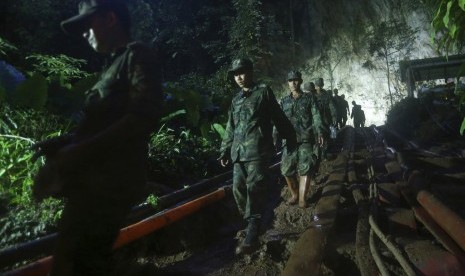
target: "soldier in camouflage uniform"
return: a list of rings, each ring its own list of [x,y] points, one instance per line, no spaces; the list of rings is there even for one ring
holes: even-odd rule
[[[309,191],[312,175],[316,166],[316,162],[313,148],[315,139],[320,147],[323,143],[323,138],[322,134],[323,130],[322,120],[313,95],[309,93],[305,93],[299,88],[302,83],[301,73],[297,71],[290,71],[287,76],[289,88],[291,93],[280,100],[280,106],[293,125],[296,132],[297,142],[297,146],[296,150],[290,153],[285,149],[283,149],[281,168],[281,172],[285,178],[292,196],[288,201],[289,204],[295,204],[299,201],[299,207],[304,208],[306,207],[305,197]]]
[[[324,89],[323,90],[324,82],[322,78],[315,79],[315,93],[318,105],[319,110],[322,117],[324,132],[323,132],[325,143],[322,147],[317,147],[318,153],[318,159],[326,158],[326,154],[328,146],[330,127],[336,126],[337,114],[336,106],[333,100],[332,94]]]
[[[230,71],[241,90],[232,99],[226,130],[221,146],[220,162],[225,167],[231,160],[233,165],[233,192],[239,211],[248,223],[246,237],[243,243],[237,247],[236,253],[248,253],[254,249],[258,239],[260,220],[264,211],[265,203],[269,183],[267,177],[270,158],[274,153],[274,149],[272,133],[274,124],[282,136],[287,139],[288,150],[292,151],[295,146],[295,132],[291,124],[279,106],[271,89],[265,85],[256,84],[253,80],[253,63],[247,59],[238,59],[233,61]]]
[[[144,199],[146,177],[148,144],[150,133],[157,123],[162,96],[159,68],[156,57],[150,48],[140,43],[130,41],[130,22],[129,13],[124,3],[116,0],[88,0],[79,3],[79,14],[61,23],[63,30],[69,34],[83,36],[95,51],[110,56],[108,65],[101,73],[100,78],[91,90],[87,91],[83,118],[72,135],[67,136],[66,142],[61,141],[60,149],[47,157],[57,164],[57,172],[64,182],[63,193],[67,199],[60,223],[59,236],[55,251],[51,275],[114,275],[110,270],[115,266],[111,264],[112,248],[120,229],[133,206]],[[54,146],[44,141],[36,146],[39,153],[47,154],[48,150]]]

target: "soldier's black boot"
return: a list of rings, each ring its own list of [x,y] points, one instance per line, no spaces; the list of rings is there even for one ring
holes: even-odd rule
[[[255,251],[258,245],[259,227],[260,222],[259,219],[253,218],[248,220],[250,221],[249,222],[247,228],[246,236],[244,240],[236,249],[236,254],[249,254]]]

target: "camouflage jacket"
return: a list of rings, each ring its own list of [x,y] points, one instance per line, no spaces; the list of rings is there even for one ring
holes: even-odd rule
[[[274,124],[278,131],[284,138],[288,139],[288,143],[295,145],[295,132],[291,123],[281,109],[271,89],[264,85],[255,85],[246,95],[242,90],[233,98],[229,112],[229,116],[221,147],[221,158],[226,158],[229,154],[233,162],[261,160],[270,158],[274,151],[273,139],[272,134]]]
[[[316,93],[315,92],[315,96],[317,100],[319,110],[323,119],[323,124],[328,125],[330,125],[336,122],[337,118],[337,108],[332,96],[331,96],[330,92],[327,91],[323,89],[322,90],[320,94]]]
[[[314,97],[310,94],[302,93],[302,95],[295,99],[290,95],[283,97],[280,101],[280,106],[293,125],[296,132],[296,138],[298,143],[305,142],[315,143],[315,135],[320,136],[323,131],[322,119]]]
[[[77,127],[74,135],[77,142],[96,136],[103,132],[128,114],[135,114],[145,132],[136,131],[128,140],[120,141],[116,148],[96,154],[93,163],[88,167],[95,167],[106,171],[110,170],[119,175],[126,174],[140,174],[145,175],[148,144],[150,133],[158,122],[162,101],[161,78],[160,69],[156,55],[149,47],[141,43],[134,42],[118,50],[111,57],[107,66],[103,69],[97,82],[85,95],[84,115]],[[128,128],[128,132],[134,131]]]

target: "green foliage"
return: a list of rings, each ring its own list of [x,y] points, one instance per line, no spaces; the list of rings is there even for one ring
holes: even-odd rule
[[[0,131],[0,190],[1,197],[8,202],[9,206],[28,204],[31,200],[31,187],[34,176],[38,169],[39,163],[34,163],[31,159],[33,152],[30,148],[35,142],[47,139],[61,134],[65,132],[69,129],[70,125],[65,119],[42,111],[11,109],[8,106],[4,105],[0,107],[2,115],[0,119],[1,126]]]
[[[236,12],[236,15],[231,23],[229,37],[230,35],[230,44],[228,44],[232,52],[235,52],[237,57],[258,57],[265,53],[261,46],[263,30],[264,16],[261,9],[263,3],[259,0],[234,0],[233,5]]]
[[[414,49],[414,43],[418,29],[413,29],[404,21],[395,19],[391,19],[387,21],[382,21],[374,23],[368,36],[368,51],[371,57],[380,60],[383,65],[382,66],[386,71],[387,83],[390,102],[391,106],[393,104],[394,96],[391,90],[391,84],[397,82],[393,80],[400,74],[392,74],[398,70],[399,61],[405,59],[409,59],[411,51]],[[367,68],[374,65],[369,59],[363,66]],[[402,90],[397,87],[394,88],[397,91]]]
[[[408,97],[394,104],[391,109],[387,112],[386,118],[387,116],[386,124],[389,128],[394,130],[404,137],[408,139],[414,137],[414,131],[428,115],[427,115],[425,110],[419,99]]]
[[[61,213],[62,205],[61,201],[50,199],[39,204],[35,203],[31,197],[31,186],[33,182],[33,178],[37,172],[42,159],[36,162],[31,161],[33,153],[31,147],[35,142],[56,136],[68,131],[71,124],[65,119],[42,110],[38,111],[31,109],[12,109],[3,103],[0,108],[0,209],[7,209],[8,213],[0,218],[0,248],[20,242],[33,239],[43,235],[48,231],[55,229],[55,224]]]
[[[33,203],[28,203],[11,209],[8,215],[0,218],[0,248],[5,248],[15,244],[32,240],[40,237],[57,230],[57,222],[61,215],[63,206],[63,202],[60,200],[50,198],[45,200],[39,204]]]
[[[151,194],[146,198],[145,202],[154,208],[156,208],[157,207],[159,198],[156,196],[152,194]]]
[[[435,10],[435,15],[431,23],[432,28],[431,39],[436,45],[438,50],[445,51],[447,55],[451,52],[463,52],[463,48],[465,45],[465,0],[431,0],[426,2]],[[463,115],[465,107],[464,91],[455,91],[460,100],[459,103],[459,110]],[[463,135],[465,128],[465,119],[464,117],[459,132]],[[465,69],[463,65],[460,71],[463,73]]]
[[[463,48],[465,40],[465,0],[431,0],[430,3],[435,9],[435,15],[431,24],[433,30],[431,36],[432,40],[436,42],[438,49],[443,50],[447,52],[459,50]]]
[[[3,57],[8,55],[8,53],[13,52],[18,50],[15,46],[8,41],[0,37],[0,57],[4,56]]]
[[[465,118],[463,118],[461,125],[460,130],[459,130],[461,135],[463,135],[465,130]]]
[[[195,181],[217,174],[221,169],[218,164],[217,160],[219,153],[219,140],[209,140],[205,138],[194,135],[188,130],[176,132],[172,129],[162,127],[159,131],[153,134],[150,141],[149,178],[154,179],[159,182],[165,182],[170,185],[177,186],[178,189],[183,186],[182,181]]]
[[[34,71],[43,74],[49,82],[55,79],[59,80],[60,84],[68,88],[71,88],[71,82],[80,79],[84,78],[89,76],[90,74],[80,69],[86,64],[85,60],[73,58],[62,54],[58,55],[53,55],[33,54],[25,58],[32,63]]]
[[[191,130],[196,134],[199,134],[206,138],[216,139],[212,135],[212,124],[226,121],[227,116],[226,111],[228,110],[232,94],[232,85],[225,70],[220,70],[209,78],[196,74],[191,74],[185,75],[180,78],[179,82],[167,83],[165,88],[165,92],[174,98],[166,104],[164,113],[168,115],[163,118],[163,122],[167,122],[171,120],[179,122],[181,118],[185,119],[182,125]]]
[[[222,126],[223,125],[217,124],[216,123],[212,125],[212,128],[218,133],[222,140],[224,137],[226,129]]]
[[[22,83],[17,87],[15,92],[11,97],[10,101],[13,105],[21,107],[32,108],[38,110],[44,107],[47,100],[48,92],[48,85],[46,80],[40,73],[36,73]]]
[[[21,203],[30,201],[30,195],[33,176],[37,170],[37,164],[32,163],[31,159],[33,152],[29,149],[32,145],[33,141],[22,137],[10,135],[0,135],[0,177],[1,181],[0,186],[0,193],[4,199],[7,199],[11,204],[16,205]]]

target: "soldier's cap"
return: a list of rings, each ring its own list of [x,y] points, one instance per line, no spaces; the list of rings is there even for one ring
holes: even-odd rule
[[[298,80],[302,81],[302,76],[300,72],[298,71],[293,70],[291,71],[287,74],[287,79],[288,81],[293,80]]]
[[[323,87],[324,85],[324,83],[323,78],[317,78],[314,83],[316,85],[314,86]]]
[[[303,89],[306,91],[310,91],[314,89],[315,87],[314,83],[312,82],[305,82],[303,86]]]
[[[110,10],[115,12],[120,19],[129,20],[129,12],[127,7],[122,1],[118,0],[83,0],[78,5],[78,14],[61,22],[61,27],[63,31],[67,34],[74,35],[81,35],[89,27],[89,21],[90,17],[100,11],[106,11]]]
[[[236,59],[232,62],[231,67],[228,72],[231,74],[236,72],[240,70],[253,70],[253,64],[251,60],[244,58],[239,58],[241,59]]]

